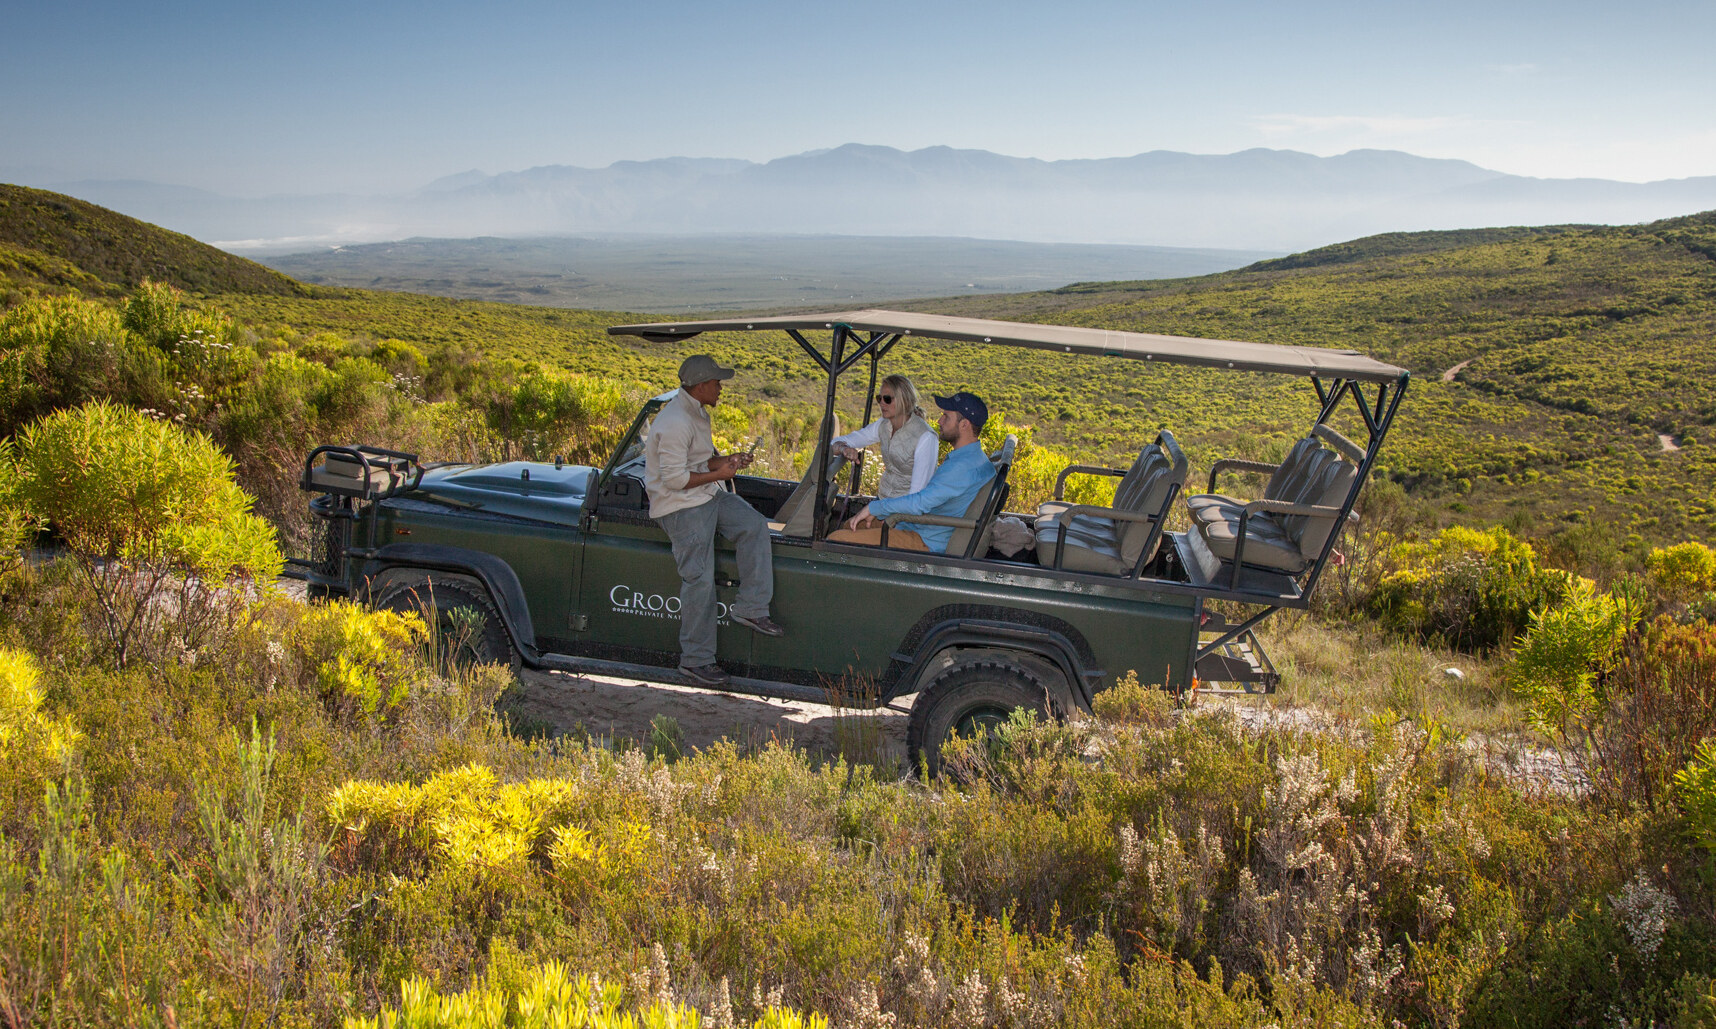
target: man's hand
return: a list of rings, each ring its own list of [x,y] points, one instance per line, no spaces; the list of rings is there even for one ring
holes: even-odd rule
[[[714,482],[719,482],[733,479],[738,471],[750,465],[754,459],[752,455],[742,453],[729,455],[714,455],[708,460],[708,472],[691,472],[684,488],[692,488]]]
[[[721,479],[731,479],[740,470],[747,467],[753,463],[754,457],[747,453],[736,453],[736,454],[712,456],[708,462],[711,473],[716,475]]]
[[[880,520],[871,515],[870,509],[867,504],[865,508],[846,522],[846,528],[854,531],[880,524]]]

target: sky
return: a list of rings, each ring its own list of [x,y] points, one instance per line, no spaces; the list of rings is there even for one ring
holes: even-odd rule
[[[245,196],[323,192],[380,193],[411,189],[448,174],[686,156],[763,160],[855,142],[910,150],[939,144],[1049,160],[1125,156],[1156,149],[1218,154],[1265,146],[1327,156],[1361,148],[1396,149],[1528,176],[1646,181],[1716,174],[1716,2],[1440,2],[1434,3],[1129,2],[880,0],[842,5],[764,0],[593,2],[311,0],[289,3],[6,1],[0,44],[0,180],[40,185],[91,179],[141,179]]]

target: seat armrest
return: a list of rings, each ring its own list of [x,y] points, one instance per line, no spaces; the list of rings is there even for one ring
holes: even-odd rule
[[[1095,516],[1114,521],[1119,521],[1149,523],[1157,520],[1158,515],[1153,513],[1133,512],[1122,509],[1085,505],[1075,505],[1060,512],[1056,518],[1056,525],[1068,526],[1075,517],[1081,515]]]
[[[1249,514],[1263,512],[1274,514],[1297,516],[1337,516],[1341,513],[1339,507],[1297,504],[1285,501],[1267,500],[1256,500],[1246,504],[1244,510]]]
[[[891,527],[895,527],[904,522],[960,528],[975,528],[978,520],[969,518],[931,515],[927,514],[917,515],[909,515],[896,512],[885,517],[884,521]]]
[[[1104,475],[1114,477],[1123,477],[1127,474],[1127,470],[1096,466],[1074,464],[1068,466],[1059,473],[1054,488],[1053,497],[1056,501],[1063,499],[1065,482],[1072,474],[1081,474]]]
[[[1264,473],[1272,473],[1279,469],[1280,465],[1241,459],[1219,459],[1211,466],[1207,493],[1215,493],[1218,474],[1225,470],[1234,470]]]

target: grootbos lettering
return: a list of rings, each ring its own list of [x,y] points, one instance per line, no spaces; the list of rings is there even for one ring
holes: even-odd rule
[[[658,593],[646,593],[622,583],[613,586],[608,595],[612,610],[617,613],[635,616],[662,618],[679,620],[680,600],[677,595],[665,595]],[[717,622],[726,622],[729,608],[724,602],[716,601]]]

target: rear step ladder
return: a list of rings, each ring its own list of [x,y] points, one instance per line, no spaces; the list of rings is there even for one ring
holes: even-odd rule
[[[1275,692],[1281,677],[1254,632],[1254,628],[1272,609],[1243,623],[1230,623],[1220,612],[1206,611],[1200,624],[1198,655],[1195,666],[1198,695],[1213,697],[1265,695]]]

